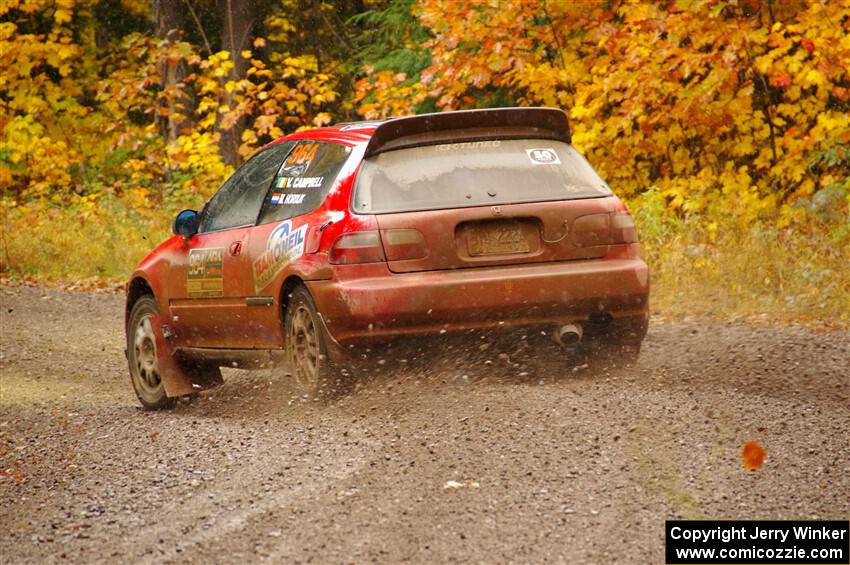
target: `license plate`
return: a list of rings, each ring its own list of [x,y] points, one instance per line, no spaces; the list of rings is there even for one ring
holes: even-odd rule
[[[497,224],[484,224],[472,227],[469,233],[468,244],[468,251],[471,256],[497,254],[526,253],[530,251],[529,243],[523,232],[519,223],[499,223]]]

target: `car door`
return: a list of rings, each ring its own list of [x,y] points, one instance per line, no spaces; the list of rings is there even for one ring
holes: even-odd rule
[[[273,302],[277,307],[281,282],[291,271],[303,276],[326,265],[326,260],[315,256],[311,246],[322,225],[331,222],[334,217],[323,206],[326,197],[335,184],[340,171],[351,153],[351,148],[340,144],[303,139],[293,148],[275,176],[273,184],[264,200],[257,227],[253,229],[249,244],[254,298],[258,304]],[[279,307],[271,308],[253,308],[250,313],[257,340],[256,348],[277,348],[282,346],[279,313]]]
[[[170,268],[172,294],[169,306],[178,342],[182,347],[227,348],[250,348],[254,346],[256,329],[249,314],[254,287],[247,249],[251,230],[255,224],[265,197],[277,172],[294,143],[275,144],[257,154],[236,171],[223,185],[202,210],[198,233],[188,240]]]

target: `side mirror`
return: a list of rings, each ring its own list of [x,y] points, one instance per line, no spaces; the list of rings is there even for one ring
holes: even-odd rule
[[[175,235],[179,235],[185,238],[190,238],[198,232],[199,226],[199,218],[198,213],[194,210],[185,209],[178,213],[176,216],[172,226],[172,231]]]

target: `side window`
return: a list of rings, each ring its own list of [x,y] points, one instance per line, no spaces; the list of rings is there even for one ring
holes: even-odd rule
[[[254,225],[267,192],[278,169],[296,142],[283,142],[275,145],[257,154],[244,164],[224,183],[205,208],[200,227],[200,232],[216,231],[250,225]]]
[[[274,183],[264,201],[259,223],[264,224],[283,220],[311,212],[320,206],[333,185],[339,172],[350,152],[350,148],[338,144],[310,141],[302,141],[291,151],[275,176]]]

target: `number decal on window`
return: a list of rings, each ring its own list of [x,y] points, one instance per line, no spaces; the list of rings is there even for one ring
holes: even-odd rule
[[[315,158],[319,145],[318,143],[312,143],[308,144],[299,144],[290,154],[287,160],[287,165],[293,165],[310,162]]]

